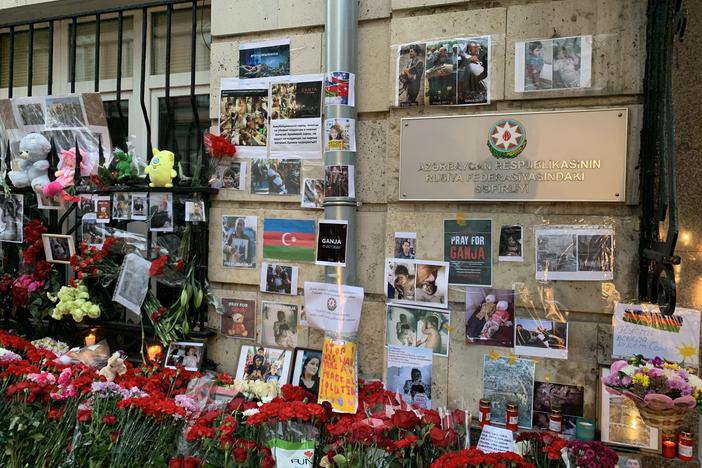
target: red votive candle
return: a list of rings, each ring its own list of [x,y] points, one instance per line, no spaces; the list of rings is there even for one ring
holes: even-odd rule
[[[677,444],[674,436],[667,436],[663,438],[662,447],[662,456],[665,458],[675,458],[677,454]]]
[[[688,461],[692,460],[693,450],[693,438],[691,433],[687,432],[684,432],[680,434],[678,442],[678,458],[684,461]]]

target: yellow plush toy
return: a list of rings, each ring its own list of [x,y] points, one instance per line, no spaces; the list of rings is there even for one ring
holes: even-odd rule
[[[148,166],[146,167],[144,172],[149,176],[150,182],[149,187],[164,187],[168,188],[173,187],[172,179],[177,176],[177,172],[173,169],[174,165],[174,153],[167,150],[158,150],[157,148],[153,148],[153,156]]]

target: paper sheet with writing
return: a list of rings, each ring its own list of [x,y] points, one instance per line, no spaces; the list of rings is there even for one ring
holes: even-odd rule
[[[356,354],[356,345],[352,341],[336,340],[326,337],[324,341],[318,403],[326,401],[331,403],[333,411],[341,413],[356,413],[358,405],[358,390]]]
[[[327,331],[348,334],[357,334],[364,294],[363,288],[345,285],[311,282],[304,282],[305,311],[306,319],[309,326]]]
[[[505,452],[514,452],[514,436],[512,431],[506,429],[488,425],[487,425],[482,428],[481,436],[476,447],[486,453]]]
[[[661,314],[659,308],[653,305],[625,304],[616,304],[613,320],[613,348],[612,357],[617,358],[627,358],[639,353],[647,358],[659,357],[676,362],[684,361],[688,366],[699,368],[700,311],[677,307],[672,316],[665,316]]]

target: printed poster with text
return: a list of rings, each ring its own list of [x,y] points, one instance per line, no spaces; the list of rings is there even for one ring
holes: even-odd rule
[[[289,156],[293,155],[302,158],[322,158],[322,103],[323,75],[301,75],[291,77],[285,81],[271,83],[271,138],[270,147],[272,157]]]
[[[700,311],[676,307],[673,315],[663,315],[657,306],[652,305],[626,304],[618,303],[615,307],[613,319],[613,358],[625,358],[639,354],[648,359],[659,357],[674,362],[684,362],[688,366],[699,368]]]
[[[360,318],[364,295],[363,288],[345,285],[339,285],[330,283],[304,282],[305,314],[309,326],[330,332],[349,334],[357,334]]]
[[[449,262],[449,284],[473,286],[492,286],[492,220],[444,220],[444,260]]]
[[[358,404],[356,345],[352,341],[336,340],[326,337],[324,341],[318,403],[322,404],[325,400],[331,403],[333,411],[340,413],[356,413]]]

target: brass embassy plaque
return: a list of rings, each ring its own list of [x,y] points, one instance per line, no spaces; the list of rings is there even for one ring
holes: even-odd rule
[[[566,201],[625,202],[628,113],[626,108],[611,109],[578,110],[439,117],[405,118],[401,121],[400,177],[400,200],[513,201]]]

